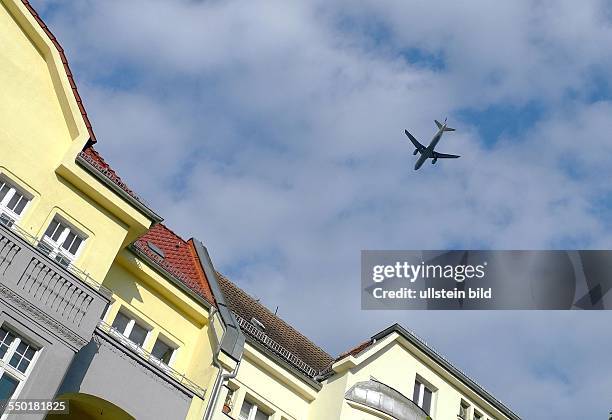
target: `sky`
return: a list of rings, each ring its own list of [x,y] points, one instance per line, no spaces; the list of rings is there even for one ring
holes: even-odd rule
[[[335,356],[396,321],[418,334],[525,419],[605,419],[612,408],[611,315],[605,312],[508,312],[360,311],[360,253],[361,249],[608,249],[612,246],[612,140],[612,4],[603,0],[472,1],[314,0],[305,2],[230,0],[159,0],[99,1],[33,0],[33,4],[64,46],[98,139],[98,149],[135,191],[142,195],[177,233],[204,241],[217,268]],[[436,130],[432,120],[445,118],[458,131],[444,135],[437,149],[462,155],[460,159],[425,165],[415,173],[413,148],[402,132],[406,128],[426,144]]]

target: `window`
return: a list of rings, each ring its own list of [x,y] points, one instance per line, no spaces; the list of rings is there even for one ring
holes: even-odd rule
[[[144,345],[149,332],[148,328],[145,327],[139,323],[132,317],[120,311],[117,314],[111,327],[126,337],[132,342],[141,347]]]
[[[152,355],[166,365],[169,365],[173,358],[176,349],[172,346],[166,343],[165,341],[158,337],[155,343],[151,353]]]
[[[465,420],[468,420],[469,412],[470,405],[466,402],[462,400],[461,401],[459,411],[459,417],[460,417]]]
[[[242,405],[239,417],[239,420],[267,420],[271,417],[267,414],[259,407],[255,404],[245,399]]]
[[[413,402],[414,402],[425,411],[428,415],[432,414],[432,405],[433,395],[434,391],[417,378],[415,381],[413,396]]]
[[[477,411],[475,409],[474,411],[474,420],[483,420],[483,415]]]
[[[0,400],[10,399],[15,393],[20,384],[25,382],[38,350],[23,338],[2,326],[0,329]]]
[[[10,227],[19,219],[31,198],[24,193],[4,178],[0,177],[0,223],[4,224]]]
[[[64,266],[68,266],[73,262],[81,248],[85,240],[85,236],[79,233],[67,223],[58,217],[55,217],[47,229],[42,240],[39,244],[39,248],[43,250],[49,257],[54,259]]]

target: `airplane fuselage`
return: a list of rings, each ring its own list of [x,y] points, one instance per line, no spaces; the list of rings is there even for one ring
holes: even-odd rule
[[[438,131],[434,136],[427,147],[420,152],[420,155],[415,165],[414,170],[418,170],[428,158],[433,158],[434,150],[436,146],[440,140],[444,132],[444,126],[438,130]]]

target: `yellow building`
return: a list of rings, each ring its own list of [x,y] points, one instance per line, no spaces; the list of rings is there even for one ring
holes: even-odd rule
[[[49,399],[69,403],[70,415],[53,412],[62,405],[39,407],[38,414],[6,413],[0,418],[117,419],[232,419],[251,420],[400,419],[519,419],[514,413],[403,327],[394,324],[338,358],[331,356],[215,270],[207,250],[197,239],[184,240],[163,224],[161,219],[112,169],[95,149],[96,139],[60,44],[26,0],[0,0],[0,123],[0,293],[0,399]]]

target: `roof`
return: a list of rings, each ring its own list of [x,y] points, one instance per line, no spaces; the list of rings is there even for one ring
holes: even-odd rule
[[[88,163],[102,175],[125,192],[131,197],[147,207],[147,205],[143,199],[136,194],[121,178],[110,166],[93,146],[94,145],[88,143],[83,150],[78,155]]]
[[[334,360],[331,356],[294,328],[279,317],[275,315],[257,300],[252,297],[224,276],[219,274],[219,283],[230,309],[249,323],[254,317],[265,326],[265,335],[279,344],[285,349],[305,363],[318,373],[328,366]],[[253,338],[257,338],[246,329],[242,328],[244,332]]]
[[[35,10],[31,5],[28,0],[23,0],[21,1],[49,38],[56,48],[60,56],[68,80],[79,109],[90,136],[90,140],[93,144],[97,141],[82,100],[77,88],[73,75],[71,71],[64,51],[59,42]]]
[[[147,233],[142,236],[133,244],[133,248],[146,256],[149,260],[157,265],[177,279],[191,290],[211,304],[215,304],[213,294],[204,274],[200,267],[199,261],[194,246],[193,239],[186,241],[163,224],[160,223],[153,226]],[[147,243],[151,243],[164,253],[163,258],[155,252]]]

